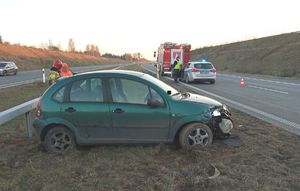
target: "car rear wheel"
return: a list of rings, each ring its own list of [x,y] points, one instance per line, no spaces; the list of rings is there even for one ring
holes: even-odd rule
[[[46,150],[51,153],[58,154],[64,154],[69,151],[73,149],[75,146],[75,141],[73,133],[71,131],[64,127],[59,126],[57,127],[51,128],[47,133],[44,141],[44,145]]]
[[[200,148],[207,147],[211,145],[213,140],[213,135],[211,130],[207,125],[199,123],[193,123],[184,127],[181,131],[179,135],[179,142],[180,146],[184,149],[194,149]]]
[[[215,84],[215,80],[211,80],[210,82],[211,84]]]

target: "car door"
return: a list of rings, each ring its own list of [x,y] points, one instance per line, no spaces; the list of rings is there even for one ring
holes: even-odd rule
[[[105,94],[103,90],[102,79],[100,78],[90,78],[88,79],[78,80],[69,85],[66,92],[66,101],[62,103],[61,108],[62,118],[73,124],[77,129],[81,136],[90,140],[99,140],[109,138],[111,135],[111,123],[108,103],[105,102]]]
[[[111,91],[112,102],[109,107],[112,117],[112,125],[114,132],[114,138],[118,139],[125,142],[135,141],[140,142],[153,142],[166,140],[168,137],[170,122],[170,111],[163,97],[156,92],[153,88],[143,83],[129,79],[117,78],[109,78],[109,84]],[[150,98],[161,103],[162,104],[154,107],[152,107],[146,104]]]

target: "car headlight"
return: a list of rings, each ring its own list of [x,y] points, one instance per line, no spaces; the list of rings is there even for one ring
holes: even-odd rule
[[[229,111],[226,105],[224,103],[222,107],[223,107],[223,110],[228,111]]]
[[[221,116],[221,114],[219,110],[214,110],[212,114],[213,117],[217,117]]]

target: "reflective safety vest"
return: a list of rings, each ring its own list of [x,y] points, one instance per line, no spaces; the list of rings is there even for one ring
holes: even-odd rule
[[[180,62],[176,60],[176,62],[174,68],[175,69],[180,70]]]
[[[60,76],[58,72],[54,71],[50,71],[49,76],[49,80],[54,81],[56,81]]]

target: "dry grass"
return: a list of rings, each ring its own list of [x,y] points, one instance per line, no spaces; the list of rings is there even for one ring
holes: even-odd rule
[[[90,147],[81,147],[65,156],[58,156],[45,153],[36,136],[31,140],[25,139],[21,118],[0,127],[0,190],[41,190],[45,191],[52,190],[182,190],[255,190],[277,191],[300,190],[300,138],[296,136],[255,118],[236,110],[232,110],[236,126],[232,134],[241,138],[243,145],[239,147],[232,147],[216,142],[208,149],[188,152],[177,148],[173,145],[160,145],[136,146],[132,145],[108,146],[102,145]],[[213,165],[222,173],[216,179],[207,178],[213,175],[214,170]],[[130,66],[132,70],[140,70],[139,66]],[[171,82],[167,82],[180,89],[186,90]]]
[[[24,85],[13,87],[2,89],[1,88],[0,100],[2,100],[0,103],[0,111],[2,111],[20,104],[31,100],[36,98],[42,95],[44,91],[48,88],[48,83],[44,84],[41,82],[35,82],[35,83]]]
[[[50,68],[53,62],[54,61],[59,58],[64,62],[68,63],[71,67],[80,66],[88,66],[100,64],[114,64],[127,63],[126,61],[119,59],[100,57],[91,56],[83,54],[67,52],[59,51],[52,51],[34,48],[14,45],[10,45],[0,44],[0,60],[5,60],[14,61],[21,70],[30,70],[44,68]]]

